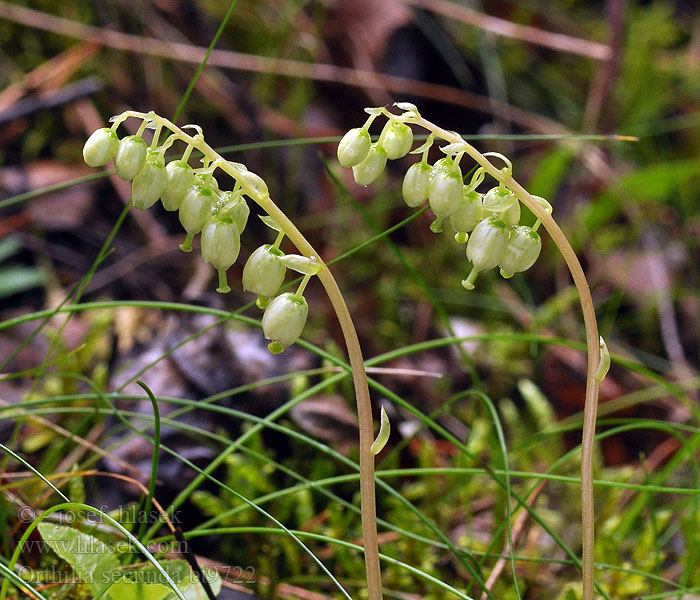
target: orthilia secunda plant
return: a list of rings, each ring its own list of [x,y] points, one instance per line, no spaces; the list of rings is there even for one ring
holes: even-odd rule
[[[261,321],[262,332],[269,341],[268,349],[273,353],[280,353],[300,339],[310,310],[303,293],[311,279],[316,276],[326,291],[337,316],[345,339],[354,386],[358,412],[361,513],[368,596],[370,600],[382,600],[382,591],[377,538],[374,481],[374,455],[381,450],[389,435],[389,422],[383,411],[380,437],[374,441],[372,412],[364,363],[356,332],[344,299],[330,271],[319,255],[297,228],[273,202],[263,179],[242,164],[226,160],[205,142],[202,129],[195,125],[178,126],[153,112],[126,111],[112,119],[112,127],[100,129],[90,136],[83,150],[85,162],[92,167],[103,166],[113,159],[117,174],[121,179],[132,182],[132,204],[143,211],[160,201],[166,211],[176,211],[186,234],[180,248],[191,253],[198,235],[202,258],[217,270],[219,293],[230,292],[227,271],[238,259],[243,234],[250,214],[249,201],[257,203],[266,214],[260,217],[276,234],[274,242],[260,246],[250,255],[243,269],[242,288],[257,295],[256,305],[264,311]],[[348,133],[343,143],[343,164],[350,167],[365,163],[361,170],[367,184],[381,174],[388,157],[398,158],[410,150],[412,139],[411,129],[401,123],[389,125],[382,136],[387,148],[373,144],[365,130]],[[295,292],[281,292],[288,269],[300,273],[302,278]],[[136,134],[118,138],[117,129],[127,118],[141,121]],[[216,177],[222,172],[234,180],[232,190],[222,190]],[[207,468],[209,473],[236,449],[233,445],[218,456]],[[280,246],[286,238],[300,253],[285,253]],[[166,161],[166,149],[173,153],[181,146],[181,152],[174,160]],[[191,161],[195,150],[201,157],[199,165]],[[149,143],[144,138],[145,130],[154,130]]]
[[[132,204],[137,209],[146,210],[160,200],[165,210],[177,212],[186,235],[180,247],[184,252],[191,252],[193,240],[201,234],[201,257],[216,269],[218,276],[217,292],[226,293],[231,290],[226,271],[238,260],[241,244],[240,238],[246,226],[250,211],[246,198],[259,202],[268,196],[265,182],[241,164],[226,161],[204,143],[202,131],[198,126],[190,125],[180,129],[153,113],[146,114],[128,111],[113,119],[112,128],[100,128],[87,139],[83,152],[86,163],[91,166],[102,166],[113,158],[118,177],[132,182]],[[310,278],[320,271],[321,263],[315,256],[287,255],[279,248],[286,234],[270,215],[262,217],[263,221],[278,233],[274,244],[265,244],[252,253],[243,269],[243,289],[258,294],[257,304],[261,309],[271,304],[275,305],[263,317],[263,332],[270,341],[269,350],[278,354],[298,340],[306,322],[308,307],[302,294]],[[305,278],[293,298],[288,294],[277,295],[283,283],[288,268],[303,274]],[[119,139],[117,129],[128,118],[142,119],[136,134]],[[222,191],[215,176],[218,169],[234,178],[233,190]],[[180,157],[165,164],[165,152],[178,141],[185,143]],[[193,167],[188,163],[195,148],[203,154],[202,167]],[[142,136],[147,129],[155,129],[149,145]],[[183,133],[185,128],[195,129],[194,137]],[[171,133],[160,142],[164,128]]]
[[[473,289],[478,274],[498,266],[502,276],[508,278],[531,267],[542,248],[537,230],[541,223],[540,219],[530,227],[519,223],[521,214],[519,197],[507,186],[506,179],[512,176],[512,163],[500,153],[487,153],[482,156],[497,156],[507,165],[499,171],[498,185],[482,194],[477,189],[484,181],[487,171],[484,166],[478,165],[469,182],[464,181],[460,164],[466,152],[463,142],[453,141],[428,128],[429,134],[424,144],[412,151],[413,133],[410,127],[420,116],[414,106],[407,103],[399,103],[402,114],[395,114],[384,108],[366,109],[370,116],[361,128],[352,129],[343,138],[338,148],[338,156],[341,166],[352,166],[356,183],[365,186],[375,181],[386,167],[386,159],[398,159],[409,153],[421,155],[421,159],[408,168],[402,182],[402,198],[409,207],[417,208],[427,201],[435,219],[429,228],[435,233],[443,232],[443,222],[448,220],[458,243],[466,244],[466,256],[473,266],[461,284],[468,290]],[[440,137],[449,143],[439,149],[446,155],[431,165],[428,160],[430,149]],[[371,144],[370,127],[379,116],[385,116],[387,120],[377,141]],[[547,214],[551,213],[551,205],[542,198],[531,196]],[[454,132],[445,132],[454,137]]]
[[[260,323],[271,353],[280,353],[300,339],[309,312],[303,293],[311,279],[316,276],[327,293],[343,332],[355,389],[359,429],[359,467],[363,542],[369,600],[382,600],[382,589],[377,541],[373,459],[389,437],[389,421],[382,411],[380,435],[374,440],[372,412],[363,357],[352,319],[333,275],[314,248],[272,200],[264,180],[241,163],[226,160],[204,141],[203,132],[195,125],[179,126],[152,112],[127,111],[113,118],[111,127],[94,132],[84,146],[85,163],[100,167],[113,160],[118,177],[132,182],[132,204],[143,211],[160,200],[166,210],[177,212],[186,234],[180,249],[190,253],[197,235],[201,235],[201,256],[218,271],[218,293],[231,290],[226,273],[239,257],[241,239],[250,212],[247,201],[256,202],[266,214],[261,219],[276,232],[276,239],[252,252],[243,269],[242,288],[257,295],[256,305],[264,312]],[[365,109],[370,114],[364,125],[348,132],[337,147],[339,164],[352,169],[356,183],[365,186],[375,182],[384,170],[388,159],[397,160],[409,153],[422,155],[419,162],[409,168],[401,188],[405,204],[416,208],[427,201],[436,218],[430,229],[438,234],[448,220],[473,267],[461,285],[470,290],[480,272],[497,267],[505,278],[528,269],[536,260],[542,246],[537,229],[542,225],[564,256],[581,298],[589,353],[582,451],[583,580],[584,600],[593,599],[593,534],[592,453],[598,386],[610,362],[604,343],[598,337],[593,306],[582,269],[567,240],[551,216],[551,206],[543,199],[531,195],[513,179],[511,161],[497,153],[481,154],[456,133],[445,130],[422,118],[414,104],[397,103],[398,115],[384,108]],[[288,269],[303,274],[296,292],[280,292]],[[136,134],[119,139],[117,129],[129,118],[141,121]],[[448,143],[440,149],[446,156],[431,165],[428,160],[429,150],[438,139]],[[462,161],[466,155],[478,164],[469,182],[464,182]],[[520,225],[520,203],[527,206],[537,219],[532,226]],[[425,143],[411,152],[415,126],[429,132]],[[388,119],[375,143],[368,130],[379,116]],[[233,179],[233,189],[222,191],[216,177],[220,171]],[[165,150],[183,145],[182,155],[166,163]],[[488,175],[498,184],[484,193],[477,190]],[[232,444],[206,469],[213,469],[235,449]],[[280,247],[286,238],[300,254],[286,254]],[[495,156],[506,164],[498,169],[486,157]],[[195,149],[201,157],[200,165],[189,164]],[[154,129],[150,143],[142,138],[147,129]]]
[[[599,384],[607,371],[610,361],[607,347],[599,336],[592,299],[583,270],[567,239],[552,217],[552,207],[545,199],[529,194],[513,177],[513,164],[504,155],[493,152],[481,153],[457,133],[443,129],[422,117],[414,104],[403,102],[393,104],[399,112],[392,112],[387,107],[367,108],[368,118],[362,126],[348,131],[338,147],[338,160],[342,167],[352,167],[355,182],[364,187],[377,180],[389,159],[401,158],[408,153],[420,156],[420,160],[408,168],[403,179],[401,194],[407,206],[415,208],[427,202],[435,218],[429,229],[440,234],[446,219],[454,231],[454,241],[466,245],[465,253],[472,266],[461,285],[467,290],[473,289],[479,273],[497,267],[504,279],[525,271],[537,261],[542,245],[538,229],[543,226],[567,263],[579,295],[585,324],[588,356],[586,396],[582,437],[581,493],[582,497],[582,576],[584,600],[592,600],[594,587],[594,517],[592,475],[594,437]],[[412,126],[427,132],[426,142],[411,151],[413,137]],[[445,156],[431,164],[428,157],[430,149],[439,140],[446,143],[439,149]],[[369,128],[379,118],[387,119],[376,142],[372,142]],[[530,226],[521,224],[521,203],[529,208],[537,220]],[[463,180],[462,163],[466,156],[476,163],[469,181]],[[488,175],[497,184],[483,192],[478,190]],[[486,157],[495,157],[506,165],[498,168]]]

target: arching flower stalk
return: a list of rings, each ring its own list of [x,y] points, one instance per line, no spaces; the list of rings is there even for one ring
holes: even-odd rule
[[[466,255],[473,266],[461,285],[468,290],[473,289],[478,273],[498,266],[504,278],[526,270],[536,261],[541,249],[541,241],[537,230],[541,225],[547,231],[566,262],[579,295],[585,327],[588,359],[582,440],[581,475],[582,517],[582,564],[583,600],[592,600],[594,588],[594,536],[593,455],[599,384],[607,370],[599,366],[600,361],[610,363],[604,341],[599,336],[592,298],[584,272],[569,242],[551,215],[552,207],[546,200],[530,194],[512,177],[512,163],[500,153],[481,153],[458,134],[444,129],[423,118],[414,104],[404,102],[393,105],[401,112],[396,114],[383,107],[365,109],[370,116],[364,125],[347,133],[338,149],[339,162],[344,166],[352,166],[355,180],[359,185],[367,185],[378,178],[384,167],[389,150],[383,147],[389,131],[395,132],[391,139],[392,149],[399,145],[403,156],[407,147],[395,140],[401,137],[409,146],[414,136],[409,127],[416,126],[428,132],[427,142],[410,153],[422,155],[420,160],[409,168],[403,180],[402,193],[405,203],[410,207],[417,207],[427,201],[435,217],[431,231],[441,233],[443,220],[448,219],[455,232],[455,241],[466,244]],[[463,183],[460,166],[467,156],[477,163],[477,168],[469,184]],[[381,115],[388,119],[377,142],[372,144],[368,128]],[[428,151],[438,139],[448,143],[439,149],[446,155],[431,166],[428,162]],[[530,227],[519,224],[521,202],[536,216],[536,222]],[[488,174],[499,184],[482,195],[476,189]],[[489,160],[489,156],[498,157],[506,166],[499,169]]]
[[[137,208],[146,209],[160,198],[165,210],[176,211],[187,234],[180,249],[190,252],[195,235],[202,234],[201,254],[218,272],[218,291],[224,293],[230,291],[226,271],[238,257],[240,241],[249,213],[246,197],[259,205],[266,214],[265,223],[278,232],[276,242],[261,247],[252,254],[244,268],[243,288],[258,294],[257,306],[265,311],[262,320],[263,332],[270,341],[269,350],[278,354],[298,339],[304,327],[309,308],[302,294],[309,280],[316,275],[325,289],[339,321],[345,340],[356,396],[359,430],[359,458],[362,528],[369,600],[382,600],[381,579],[377,541],[374,478],[374,456],[371,449],[374,437],[371,406],[366,374],[358,338],[344,299],[330,271],[319,255],[297,228],[273,202],[264,180],[240,163],[227,161],[205,142],[200,128],[194,125],[178,127],[168,120],[152,112],[127,111],[112,119],[112,127],[98,130],[90,136],[84,148],[85,162],[91,166],[101,166],[114,159],[118,176],[133,183],[134,202]],[[277,295],[288,268],[303,274],[304,278],[296,293]],[[119,140],[116,131],[120,124],[131,117],[142,121],[136,135]],[[176,142],[185,143],[185,149],[180,159],[163,166],[163,149]],[[217,170],[225,173],[236,181],[233,191],[221,191],[215,177]],[[162,146],[149,148],[142,135],[147,127],[155,129],[152,144],[157,144],[163,130],[170,134]],[[301,254],[284,254],[279,247],[285,236]],[[201,153],[203,167],[194,169],[188,162],[193,149]],[[234,447],[221,454],[207,469],[214,468]],[[369,140],[352,141],[353,148]],[[396,142],[394,154],[401,152],[401,145]],[[195,129],[195,135],[186,134],[185,128]],[[348,152],[348,161],[353,162],[352,150]],[[396,137],[397,132],[393,131],[386,134]]]

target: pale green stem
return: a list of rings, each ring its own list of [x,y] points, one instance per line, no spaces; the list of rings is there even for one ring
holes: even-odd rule
[[[437,126],[421,117],[407,120],[452,143],[463,143],[465,151],[489,174],[512,191],[524,205],[528,207],[547,231],[562,255],[570,271],[579,296],[585,326],[587,353],[587,375],[582,437],[581,474],[582,518],[582,568],[583,600],[593,600],[594,586],[594,529],[593,458],[599,382],[595,378],[599,360],[599,335],[593,302],[585,275],[578,259],[566,237],[548,211],[510,175],[497,168],[477,150],[458,135]]]
[[[285,232],[284,231],[280,231],[277,236],[272,246],[273,249],[278,250],[285,236]]]
[[[197,139],[187,134],[168,120],[158,115],[127,111],[125,115],[140,118],[149,118],[173,132],[184,142],[197,148],[209,161],[220,159],[219,168],[240,183],[243,192],[259,205],[280,227],[280,233],[288,237],[301,254],[309,258],[315,258],[322,266],[318,276],[336,313],[346,344],[356,397],[359,431],[359,458],[361,509],[363,541],[369,600],[382,600],[381,575],[377,539],[374,476],[374,456],[371,451],[374,436],[371,404],[365,368],[358,337],[347,306],[338,286],[330,271],[319,255],[293,223],[277,206],[266,193],[264,197],[247,179],[244,171],[235,164],[225,161],[202,139]]]
[[[294,297],[298,298],[302,297],[306,287],[312,276],[312,275],[308,274],[303,277],[303,278],[297,290],[294,295]]]
[[[182,162],[186,162],[189,160],[191,153],[194,148],[194,146],[188,144],[181,158]]]
[[[152,142],[150,147],[151,149],[155,149],[158,145],[160,136],[162,129],[162,125],[158,124],[154,132]]]
[[[149,120],[148,115],[144,115],[144,119],[142,123],[140,125],[135,135],[139,137],[141,137],[143,134],[148,124],[150,119]]]

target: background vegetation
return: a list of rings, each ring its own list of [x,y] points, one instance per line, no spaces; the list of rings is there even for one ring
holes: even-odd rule
[[[115,475],[150,484],[156,416],[137,379],[144,381],[158,398],[161,448],[155,496],[185,531],[202,563],[221,569],[225,593],[317,599],[341,594],[323,570],[266,516],[230,492],[231,488],[293,530],[354,597],[363,586],[355,438],[351,385],[343,370],[342,338],[319,285],[309,286],[310,319],[301,344],[276,357],[267,354],[259,328],[238,316],[260,317],[237,283],[246,256],[271,235],[254,217],[242,239],[244,257],[230,270],[231,295],[215,294],[214,269],[177,249],[183,235],[176,217],[159,209],[127,212],[130,188],[110,172],[96,173],[82,163],[81,148],[88,135],[124,109],[150,110],[203,126],[208,143],[265,178],[276,201],[332,265],[355,319],[373,380],[375,409],[384,404],[392,420],[392,439],[378,459],[378,505],[387,597],[578,598],[580,549],[578,460],[585,366],[578,301],[564,265],[545,237],[543,255],[531,270],[506,282],[491,271],[469,293],[460,287],[469,269],[460,247],[429,232],[430,213],[409,211],[400,199],[400,179],[411,160],[404,159],[370,188],[359,188],[333,158],[338,135],[364,121],[363,106],[414,101],[426,117],[512,159],[516,178],[549,201],[588,273],[602,334],[613,354],[613,366],[602,386],[596,482],[598,593],[611,598],[695,598],[700,594],[698,348],[700,91],[698,5],[691,1],[624,2],[460,2],[449,0],[241,0],[237,3],[163,1],[0,2],[0,362],[0,441],[15,453],[0,458],[0,555],[6,565],[25,526],[17,508],[46,509],[60,500],[30,465],[75,501],[104,508],[146,542],[168,532],[131,524],[126,510],[143,500],[142,490]],[[58,598],[92,593],[91,589],[32,579],[34,588]],[[70,567],[48,552],[23,554],[22,565]],[[207,480],[196,474],[233,443],[237,448]],[[221,35],[198,79],[197,68],[220,27]],[[504,525],[511,506],[513,549]]]

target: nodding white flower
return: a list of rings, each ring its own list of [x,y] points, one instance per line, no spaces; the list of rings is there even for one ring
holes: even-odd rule
[[[132,202],[135,207],[142,210],[146,210],[156,203],[161,196],[167,185],[167,174],[158,152],[154,151],[148,151],[147,159],[143,168],[133,180],[132,185]]]
[[[84,146],[83,151],[83,157],[86,164],[91,167],[96,167],[104,165],[116,156],[119,146],[119,139],[115,131],[109,128],[102,128],[97,130],[89,137]]]
[[[388,158],[394,160],[405,156],[411,149],[413,142],[413,133],[410,127],[404,123],[392,120],[388,120],[379,138],[381,146],[385,149]]]
[[[227,216],[231,217],[238,228],[238,232],[242,234],[247,224],[250,212],[250,208],[240,192],[225,191],[221,193],[220,198],[221,211]]]
[[[240,252],[240,235],[237,224],[229,217],[211,219],[204,227],[201,234],[201,251],[203,260],[210,263],[213,267],[219,270],[226,270],[234,264]]]
[[[474,282],[479,273],[497,266],[504,254],[509,237],[508,227],[499,219],[493,216],[484,219],[477,224],[468,240],[466,251],[467,258],[474,264],[467,278],[461,282],[462,286],[468,290],[474,289]]]
[[[514,203],[511,206],[501,213],[500,218],[509,226],[514,226],[518,225],[520,218],[521,213],[520,202],[516,199]]]
[[[530,268],[536,261],[541,251],[541,239],[538,233],[531,228],[526,226],[518,226],[511,228],[510,236],[503,256],[499,262],[500,272],[503,277],[507,278],[511,277],[514,273],[522,272]]]
[[[120,141],[114,162],[117,174],[123,181],[131,181],[145,166],[147,151],[147,146],[145,141],[140,136],[132,135],[124,138]]]
[[[436,221],[431,228],[436,233],[441,230],[440,222],[452,214],[459,208],[462,197],[463,184],[461,172],[458,166],[453,164],[450,166],[442,167],[432,176],[429,187],[428,196],[430,207],[436,217]]]
[[[306,322],[308,314],[308,305],[304,297],[288,292],[278,296],[269,303],[262,317],[262,326],[265,337],[271,341],[268,347],[272,353],[279,353],[292,344],[300,337]]]
[[[230,216],[212,218],[203,228],[201,238],[201,248],[202,258],[209,263],[218,271],[219,280],[218,293],[227,293],[232,288],[228,285],[226,271],[235,263],[240,251],[240,235],[237,225]]]
[[[172,211],[179,209],[182,200],[187,192],[195,183],[195,176],[193,170],[187,162],[179,160],[169,162],[165,168],[167,179],[167,184],[161,196],[161,200],[165,210]]]
[[[386,166],[387,158],[387,154],[385,149],[374,142],[371,146],[367,155],[364,160],[357,165],[352,167],[354,178],[358,185],[366,186],[374,182],[381,174]]]
[[[271,245],[263,245],[253,252],[246,263],[243,272],[242,281],[243,289],[267,298],[274,296],[278,291],[284,280],[286,267],[279,258],[284,254],[278,249]]]
[[[215,197],[213,192],[210,188],[198,185],[195,185],[189,189],[182,200],[178,215],[180,222],[187,233],[185,240],[180,246],[182,250],[188,252],[192,250],[191,243],[194,236],[201,231],[211,214],[211,209],[214,203]]]
[[[341,166],[346,168],[353,167],[360,164],[367,156],[370,150],[371,140],[369,133],[365,128],[355,128],[348,131],[343,137],[339,143],[337,150],[337,154],[338,160]]]
[[[427,200],[432,170],[431,166],[425,162],[421,161],[412,165],[407,171],[404,177],[402,187],[402,196],[407,206],[414,208],[419,206]]]
[[[457,234],[456,239],[466,241],[467,237],[466,234],[472,231],[483,218],[482,195],[473,190],[469,191],[465,185],[464,187],[461,201],[457,210],[449,216],[451,226]],[[458,238],[459,234],[463,234]]]
[[[479,222],[471,233],[466,250],[467,257],[478,271],[484,271],[497,266],[503,257],[509,237],[509,228],[498,217],[489,217]]]
[[[484,209],[496,213],[501,213],[512,206],[513,204],[518,202],[517,198],[513,192],[504,186],[498,186],[493,188],[484,194],[483,201]]]

